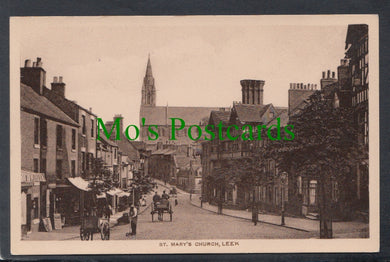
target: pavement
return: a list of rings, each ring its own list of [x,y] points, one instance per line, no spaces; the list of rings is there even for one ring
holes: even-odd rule
[[[147,206],[141,208],[139,212],[137,231],[137,236],[126,236],[126,232],[129,232],[129,224],[125,224],[117,225],[117,219],[122,216],[123,212],[128,212],[128,210],[114,214],[110,219],[110,239],[114,240],[159,239],[184,240],[193,239],[284,239],[294,238],[298,239],[319,238],[319,221],[302,218],[285,217],[285,226],[280,226],[281,216],[266,214],[259,214],[259,222],[255,227],[251,220],[252,213],[244,210],[237,210],[223,209],[223,215],[217,215],[217,207],[204,202],[201,209],[200,194],[191,194],[177,188],[178,205],[173,205],[173,221],[169,222],[169,216],[164,216],[164,221],[156,221],[152,222],[151,216],[148,211],[152,202],[153,191],[146,196]],[[357,222],[333,222],[333,232],[335,238],[364,238],[369,236],[368,224]],[[80,241],[79,232],[80,226],[72,226],[50,232],[33,232],[22,239],[27,240],[67,240]],[[166,185],[161,181],[155,180],[158,185],[158,189],[153,189],[161,195],[163,190],[169,191],[173,186],[167,183]],[[94,240],[101,241],[100,236],[96,234]]]
[[[79,234],[80,226],[76,225],[77,226],[66,226],[61,229],[53,230],[49,232],[32,232],[24,236],[22,236],[22,240],[54,240],[52,239],[61,240],[71,240],[80,238]],[[125,210],[120,212],[115,213],[115,214],[110,216],[110,229],[114,228],[118,226],[117,221],[121,216],[122,218],[123,213],[129,212],[129,207]],[[146,197],[146,201],[147,205],[143,207],[141,206],[139,210],[139,215],[140,215],[150,208],[150,204],[152,199],[152,193],[149,193]],[[96,238],[97,234],[95,237]]]
[[[275,215],[259,213],[258,217],[259,219],[259,223],[263,223],[297,230],[305,232],[315,232],[319,234],[320,225],[319,224],[319,220],[314,220],[305,218],[301,218],[285,216],[285,225],[281,225],[281,215]],[[353,221],[348,221],[346,222],[333,222],[332,225],[334,238],[369,238],[369,227],[368,223]],[[252,221],[252,211],[225,209],[222,210],[222,215],[245,219]],[[218,207],[205,202],[204,202],[201,208],[200,194],[192,194],[190,202],[193,205],[208,211],[216,213],[218,212]],[[155,179],[156,182],[161,185],[169,189],[173,187],[167,183],[166,185],[161,181]],[[178,189],[182,193],[190,195],[189,193]]]

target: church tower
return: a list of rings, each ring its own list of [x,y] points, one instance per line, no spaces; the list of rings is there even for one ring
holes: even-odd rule
[[[155,106],[156,104],[156,91],[154,82],[154,78],[152,74],[152,69],[150,60],[150,56],[149,55],[148,59],[145,77],[144,78],[142,89],[142,98],[141,105],[151,106]]]

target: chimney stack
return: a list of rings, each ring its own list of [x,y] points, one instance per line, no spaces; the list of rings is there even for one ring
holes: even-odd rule
[[[25,60],[24,68],[23,66],[21,69],[21,83],[31,87],[31,88],[40,95],[44,94],[43,93],[43,88],[45,87],[46,83],[46,72],[42,67],[42,63],[40,58],[37,58],[37,62],[33,62],[31,67],[31,60],[29,59]],[[36,65],[39,64],[39,67]]]
[[[65,83],[62,82],[62,76],[57,77],[53,77],[53,83],[51,83],[51,88],[52,92],[59,96],[63,98],[65,98]]]
[[[310,95],[312,95],[315,91],[313,89],[315,85],[310,83],[305,84],[301,83],[290,83],[290,88],[288,94],[288,113],[294,112],[295,109],[301,105],[302,101],[308,99]]]
[[[324,77],[321,80],[321,90],[322,90],[326,87],[338,81],[337,80],[335,77],[335,72],[332,72],[332,74],[331,74],[331,70],[327,70],[327,76],[325,79],[324,75],[324,71],[322,75]]]
[[[115,124],[115,120],[118,118],[120,118],[120,131],[119,129],[121,138],[122,140],[123,134],[123,118],[121,114],[115,114],[113,119]]]
[[[245,80],[241,80],[240,83],[242,87],[242,103],[245,104],[259,105],[263,105],[263,89],[265,82],[266,81],[260,80],[251,80],[247,79]]]

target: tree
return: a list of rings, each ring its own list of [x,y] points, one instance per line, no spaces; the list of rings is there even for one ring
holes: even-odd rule
[[[331,99],[325,99],[321,92],[316,92],[311,96],[308,104],[299,114],[290,119],[290,124],[294,125],[294,130],[295,138],[290,141],[283,140],[274,142],[268,145],[266,149],[266,154],[278,160],[280,167],[283,171],[289,172],[289,169],[294,162],[297,172],[307,177],[318,181],[319,197],[320,223],[320,238],[332,238],[332,183],[335,181],[343,185],[350,179],[350,167],[355,165],[360,151],[357,145],[357,130],[353,118],[353,110],[350,108],[335,108]]]

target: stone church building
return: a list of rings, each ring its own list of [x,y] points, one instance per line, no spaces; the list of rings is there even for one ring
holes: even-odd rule
[[[140,109],[140,140],[144,142],[149,146],[154,145],[157,147],[157,143],[165,145],[169,144],[181,146],[195,144],[188,136],[188,127],[191,125],[199,125],[204,131],[204,126],[206,125],[211,112],[217,110],[230,110],[229,108],[207,107],[187,107],[165,106],[156,106],[156,93],[155,80],[153,76],[150,56],[147,63],[146,72],[143,83],[142,90],[142,97]],[[171,136],[171,118],[180,118],[184,120],[186,125],[184,129],[176,131],[176,140],[170,140]],[[154,138],[154,135],[149,133],[148,129],[150,125],[157,125],[159,136],[157,140],[148,140],[148,135]],[[196,133],[197,129],[193,127],[192,132],[192,136],[195,138],[199,135]],[[176,120],[177,128],[180,128],[180,122]],[[142,123],[142,118],[145,118],[145,123]]]

